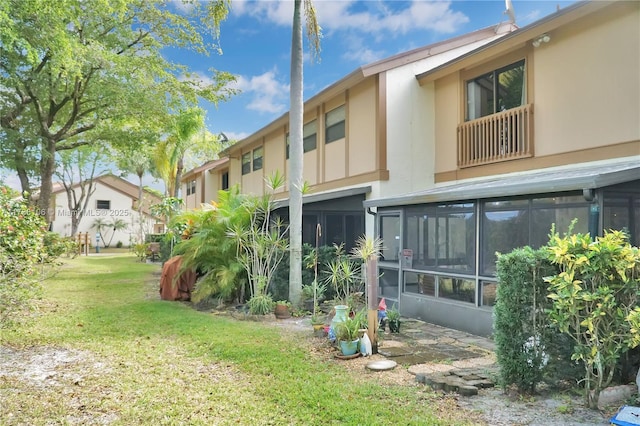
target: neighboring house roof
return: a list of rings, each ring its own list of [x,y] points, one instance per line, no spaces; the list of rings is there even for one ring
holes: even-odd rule
[[[421,84],[433,81],[474,64],[477,55],[492,56],[499,55],[516,48],[521,47],[542,35],[569,23],[596,12],[615,3],[610,1],[579,1],[546,17],[514,31],[455,58],[437,67],[417,75],[416,77]]]
[[[95,183],[100,183],[134,200],[138,200],[139,192],[139,186],[112,174],[106,174],[93,179]],[[143,188],[143,197],[145,202],[143,204],[143,213],[150,215],[150,206],[161,202],[163,200],[152,192]],[[66,188],[60,183],[54,183],[52,194],[64,193]],[[79,186],[78,182],[71,187],[75,188]]]
[[[518,28],[513,24],[509,22],[498,24],[452,38],[395,55],[360,67],[304,102],[305,111],[309,110],[319,103],[328,100],[361,82],[367,78],[390,70],[411,63],[447,52],[457,48],[497,37],[502,37]],[[227,155],[255,142],[256,138],[265,136],[276,128],[288,124],[289,113],[287,112],[267,125],[223,151],[222,154]]]
[[[438,185],[429,189],[394,197],[367,200],[363,203],[365,208],[370,207],[385,207],[429,203],[492,198],[569,191],[595,189],[632,181],[640,180],[640,156],[561,166],[522,172],[518,172],[482,178],[460,181],[454,184]]]
[[[227,157],[209,161],[200,166],[190,170],[185,173],[181,178],[181,183],[189,179],[194,177],[198,174],[208,171],[213,171],[213,170],[221,167],[229,162],[229,158]]]

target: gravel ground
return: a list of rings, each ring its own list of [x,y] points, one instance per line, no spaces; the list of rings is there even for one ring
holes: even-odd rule
[[[469,411],[469,419],[479,419],[477,423],[493,426],[512,426],[519,425],[542,426],[552,425],[565,426],[585,426],[610,425],[609,420],[615,413],[619,407],[609,407],[601,411],[595,411],[584,407],[583,398],[579,395],[551,393],[528,397],[507,394],[500,388],[480,389],[478,396],[462,397],[456,394],[441,394],[443,398],[453,399],[455,404],[462,410]],[[368,376],[376,375],[380,380],[390,384],[413,386],[424,386],[416,383],[414,373],[419,372],[430,372],[447,371],[453,368],[467,368],[495,364],[495,356],[492,354],[484,357],[444,364],[440,363],[421,364],[409,367],[400,365],[391,371],[375,372],[365,368],[369,362],[388,359],[380,355],[375,355],[348,360],[334,360],[348,370],[361,371]],[[317,356],[333,358],[337,351],[328,343],[327,339],[313,337],[307,320],[296,318],[285,320],[271,320],[266,322],[282,329],[286,332],[298,332],[308,337],[309,346]],[[402,344],[395,341],[382,341],[381,346],[393,346]]]

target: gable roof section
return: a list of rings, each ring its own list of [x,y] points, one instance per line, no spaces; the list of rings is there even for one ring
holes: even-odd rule
[[[640,156],[597,162],[585,163],[569,166],[563,166],[524,172],[520,172],[490,177],[463,181],[453,184],[441,185],[425,190],[394,197],[368,200],[364,201],[364,207],[392,207],[410,205],[504,197],[581,190],[595,189],[626,182],[640,180]]]
[[[209,161],[200,166],[190,170],[183,175],[180,182],[183,182],[191,178],[192,178],[201,173],[209,171],[210,172],[223,166],[229,162],[229,157],[224,157],[219,159]]]
[[[94,182],[102,184],[134,200],[138,200],[139,190],[139,186],[112,174],[107,174],[94,178]],[[150,215],[150,206],[161,202],[161,198],[152,192],[143,188],[143,197],[147,200],[143,205],[143,212],[148,215]],[[65,192],[64,186],[60,183],[56,183],[52,194],[57,194]],[[75,188],[79,186],[78,182],[71,187]]]
[[[580,1],[548,16],[503,36],[441,65],[417,75],[417,79],[421,85],[431,82],[450,74],[476,64],[478,55],[489,56],[499,55],[526,45],[537,37],[583,17],[594,13],[615,3],[623,3],[619,1]]]
[[[395,55],[360,67],[310,98],[304,102],[305,112],[309,111],[317,105],[336,96],[370,77],[383,73],[392,69],[424,59],[432,57],[466,46],[485,41],[490,42],[497,37],[501,37],[517,29],[515,25],[508,23],[501,23],[452,38]],[[221,153],[228,155],[256,142],[259,138],[265,136],[279,127],[288,124],[289,111],[249,136],[226,149]]]

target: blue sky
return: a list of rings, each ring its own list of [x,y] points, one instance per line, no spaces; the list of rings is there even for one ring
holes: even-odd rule
[[[389,1],[315,0],[318,21],[323,30],[319,63],[310,57],[305,37],[304,90],[305,100],[363,65],[406,51],[499,23],[507,20],[505,0],[435,1],[422,0],[406,1]],[[175,51],[168,53],[169,58],[189,65],[193,71],[205,76],[209,68],[227,71],[237,76],[236,88],[242,92],[216,107],[203,103],[207,111],[207,128],[214,133],[224,132],[230,139],[239,140],[253,133],[289,110],[289,76],[291,29],[293,1],[232,1],[232,11],[221,27],[221,55],[202,56]],[[524,26],[571,4],[573,1],[512,1],[518,27]]]

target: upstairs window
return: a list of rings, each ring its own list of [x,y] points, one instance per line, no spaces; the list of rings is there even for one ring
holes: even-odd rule
[[[490,72],[467,82],[466,89],[466,98],[467,104],[466,121],[472,120],[510,109],[522,106],[526,104],[525,76],[525,61],[522,60],[517,62]]]
[[[303,153],[306,153],[315,150],[317,146],[317,124],[316,120],[314,120],[304,125],[303,130]],[[286,159],[290,159],[290,136],[288,132],[285,139],[286,149]]]
[[[96,200],[96,209],[101,210],[110,210],[110,200]]]
[[[226,171],[222,173],[221,178],[221,188],[222,190],[226,190],[229,189],[229,173],[230,172]]]
[[[325,143],[329,143],[343,138],[345,137],[345,106],[343,105],[339,107],[332,110],[325,114]]]
[[[290,139],[289,133],[287,133],[285,137],[286,153],[286,159],[289,159]]]
[[[316,149],[317,143],[316,141],[317,137],[317,122],[318,121],[314,120],[304,125],[303,130],[303,152],[305,153]]]
[[[187,196],[192,195],[196,193],[196,180],[192,180],[187,183],[187,187],[186,192]]]
[[[242,175],[250,174],[251,170],[251,152],[249,152],[242,155]]]
[[[259,170],[263,168],[263,147],[260,147],[253,150],[253,171],[255,171]]]

